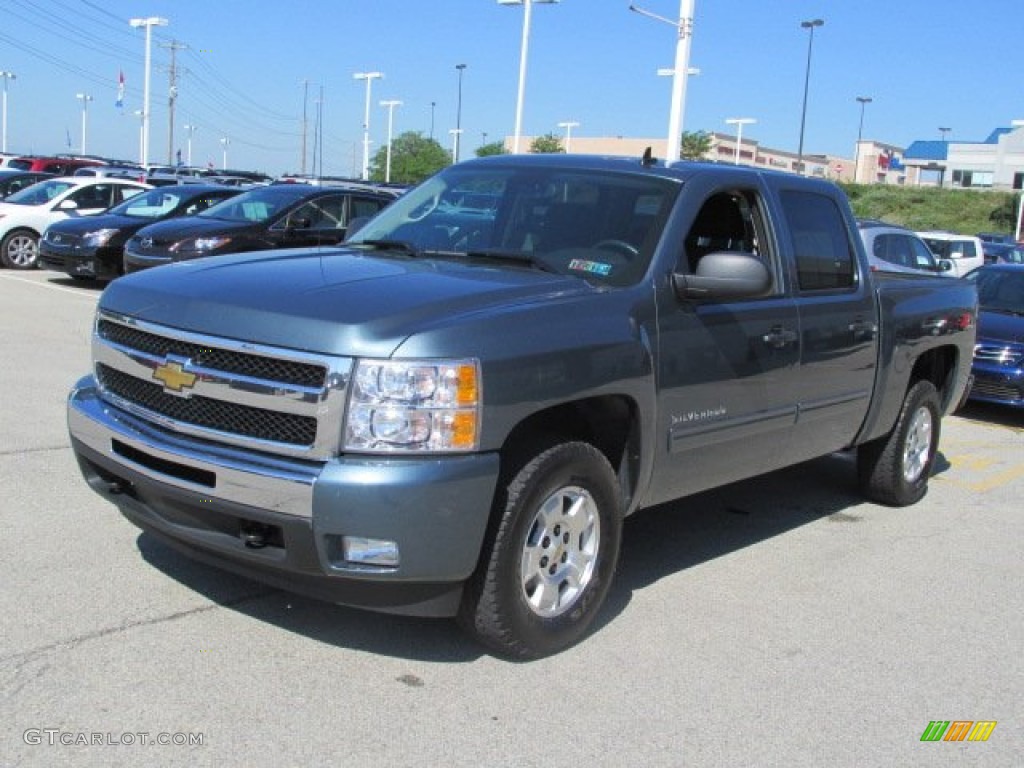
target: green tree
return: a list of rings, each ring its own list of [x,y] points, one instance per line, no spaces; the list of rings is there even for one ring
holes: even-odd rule
[[[988,216],[994,227],[1002,231],[1010,232],[1015,230],[1018,214],[1018,200],[1016,195],[1006,195],[993,209]]]
[[[564,153],[564,148],[560,137],[551,133],[534,138],[530,145],[530,152],[539,154],[544,153]]]
[[[500,141],[496,141],[482,145],[475,150],[476,156],[481,157],[508,154],[504,147],[504,143]]]
[[[392,140],[391,181],[404,184],[415,184],[427,178],[451,163],[451,155],[436,140],[426,137],[420,132],[409,131]],[[372,157],[370,167],[370,178],[375,181],[384,181],[386,173],[387,147],[382,145]]]
[[[683,131],[681,139],[681,144],[680,155],[682,159],[695,160],[705,159],[706,155],[710,152],[712,144],[712,137],[710,133],[706,131]]]

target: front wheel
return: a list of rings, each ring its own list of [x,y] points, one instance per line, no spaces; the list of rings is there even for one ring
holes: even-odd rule
[[[459,618],[461,623],[484,644],[499,653],[516,658],[536,658],[561,651],[579,640],[591,625],[607,593],[617,564],[622,526],[621,504],[615,473],[604,455],[589,444],[569,441],[544,450],[517,471],[500,496],[496,531],[474,581],[467,588]]]
[[[39,235],[29,230],[13,230],[5,236],[0,244],[0,259],[5,267],[15,269],[30,269],[35,267],[38,259],[39,241]]]
[[[906,395],[896,424],[889,434],[858,447],[858,479],[862,491],[869,500],[893,506],[905,506],[915,503],[925,495],[939,441],[941,412],[938,393],[930,381],[919,381],[910,388]]]

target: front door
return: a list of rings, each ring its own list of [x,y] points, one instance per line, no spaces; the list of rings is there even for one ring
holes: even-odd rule
[[[659,290],[658,378],[659,400],[658,426],[660,446],[649,503],[657,503],[785,466],[797,407],[793,385],[800,359],[800,331],[798,310],[787,287],[787,275],[767,225],[768,213],[759,180],[752,173],[747,184],[723,188],[701,188],[699,176],[688,183],[678,204],[697,211],[680,246],[679,270],[695,272],[703,255],[715,251],[740,251],[760,256],[773,274],[773,289],[763,297],[730,302],[692,302],[677,298],[669,285]]]

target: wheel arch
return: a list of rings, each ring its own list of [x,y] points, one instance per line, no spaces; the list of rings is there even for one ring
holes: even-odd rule
[[[603,395],[559,404],[533,413],[514,427],[507,436],[500,450],[502,478],[507,478],[538,453],[557,442],[577,440],[591,444],[605,456],[618,477],[623,510],[630,510],[637,493],[641,454],[640,448],[641,440],[637,403],[625,395]]]

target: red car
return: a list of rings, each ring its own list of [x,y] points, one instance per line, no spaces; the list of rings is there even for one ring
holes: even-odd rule
[[[84,158],[59,156],[55,157],[23,156],[9,161],[6,167],[27,171],[50,173],[63,176],[71,176],[77,168],[89,166],[104,165],[100,161]]]

